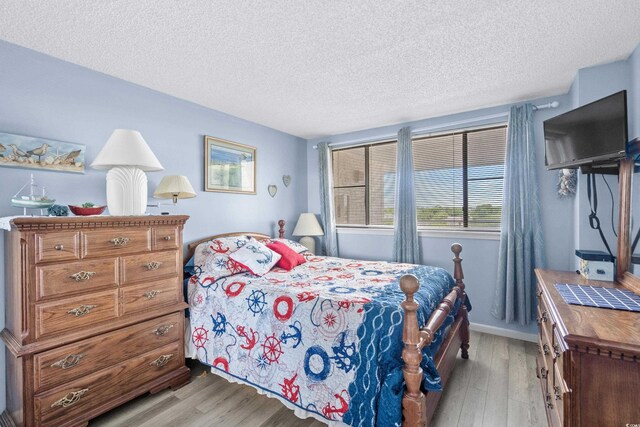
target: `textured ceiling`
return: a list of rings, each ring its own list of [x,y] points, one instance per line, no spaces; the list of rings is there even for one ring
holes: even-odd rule
[[[118,0],[1,0],[0,5],[0,38],[47,54],[187,100],[305,138],[338,133],[442,115],[566,92],[578,68],[626,58],[640,41],[640,6],[638,0],[509,1],[505,0],[399,1],[310,1],[281,0],[266,1]]]

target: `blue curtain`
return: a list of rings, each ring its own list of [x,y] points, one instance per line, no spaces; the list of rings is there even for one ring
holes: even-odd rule
[[[318,144],[319,161],[320,187],[321,220],[324,232],[323,247],[324,254],[328,256],[338,256],[336,227],[333,192],[332,161],[331,151],[327,142],[322,142]]]
[[[536,161],[533,122],[534,107],[530,104],[511,107],[509,118],[505,165],[504,188],[502,206],[501,229],[498,266],[498,279],[492,311],[492,315],[509,323],[519,323],[526,326],[534,317],[536,312],[535,281],[534,267],[544,267],[544,246],[540,215],[540,205],[535,170],[539,166]]]
[[[404,127],[398,131],[397,155],[396,164],[396,187],[394,221],[394,238],[393,259],[397,262],[419,264],[421,260],[417,229],[416,203],[414,177],[413,156],[411,133],[410,127]]]

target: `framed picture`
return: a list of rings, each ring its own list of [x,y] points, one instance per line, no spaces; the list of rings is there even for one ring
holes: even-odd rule
[[[253,147],[205,135],[205,191],[240,193],[245,194],[256,194],[256,149]]]
[[[85,146],[83,145],[47,139],[0,132],[0,166],[77,173],[85,173]]]

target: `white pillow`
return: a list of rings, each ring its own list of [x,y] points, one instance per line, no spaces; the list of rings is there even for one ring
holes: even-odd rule
[[[253,274],[258,276],[262,276],[271,270],[271,268],[280,260],[281,256],[253,238],[241,248],[231,254],[229,258],[233,260],[248,270]]]

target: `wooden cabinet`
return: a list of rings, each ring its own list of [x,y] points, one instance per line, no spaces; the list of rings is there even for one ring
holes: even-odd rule
[[[5,233],[6,271],[6,326],[1,335],[7,347],[7,412],[18,426],[67,426],[86,425],[90,419],[145,392],[183,385],[189,380],[189,372],[184,363],[184,310],[181,263],[182,231],[187,216],[104,217],[38,218],[17,218],[12,221],[12,230]]]
[[[621,288],[619,284],[586,280],[576,273],[539,270],[535,271],[538,279],[537,295],[538,299],[538,337],[539,353],[537,359],[536,374],[540,381],[546,408],[548,424],[552,426],[621,426],[640,422],[640,313],[579,306],[566,304],[555,288],[555,283],[570,283]]]

